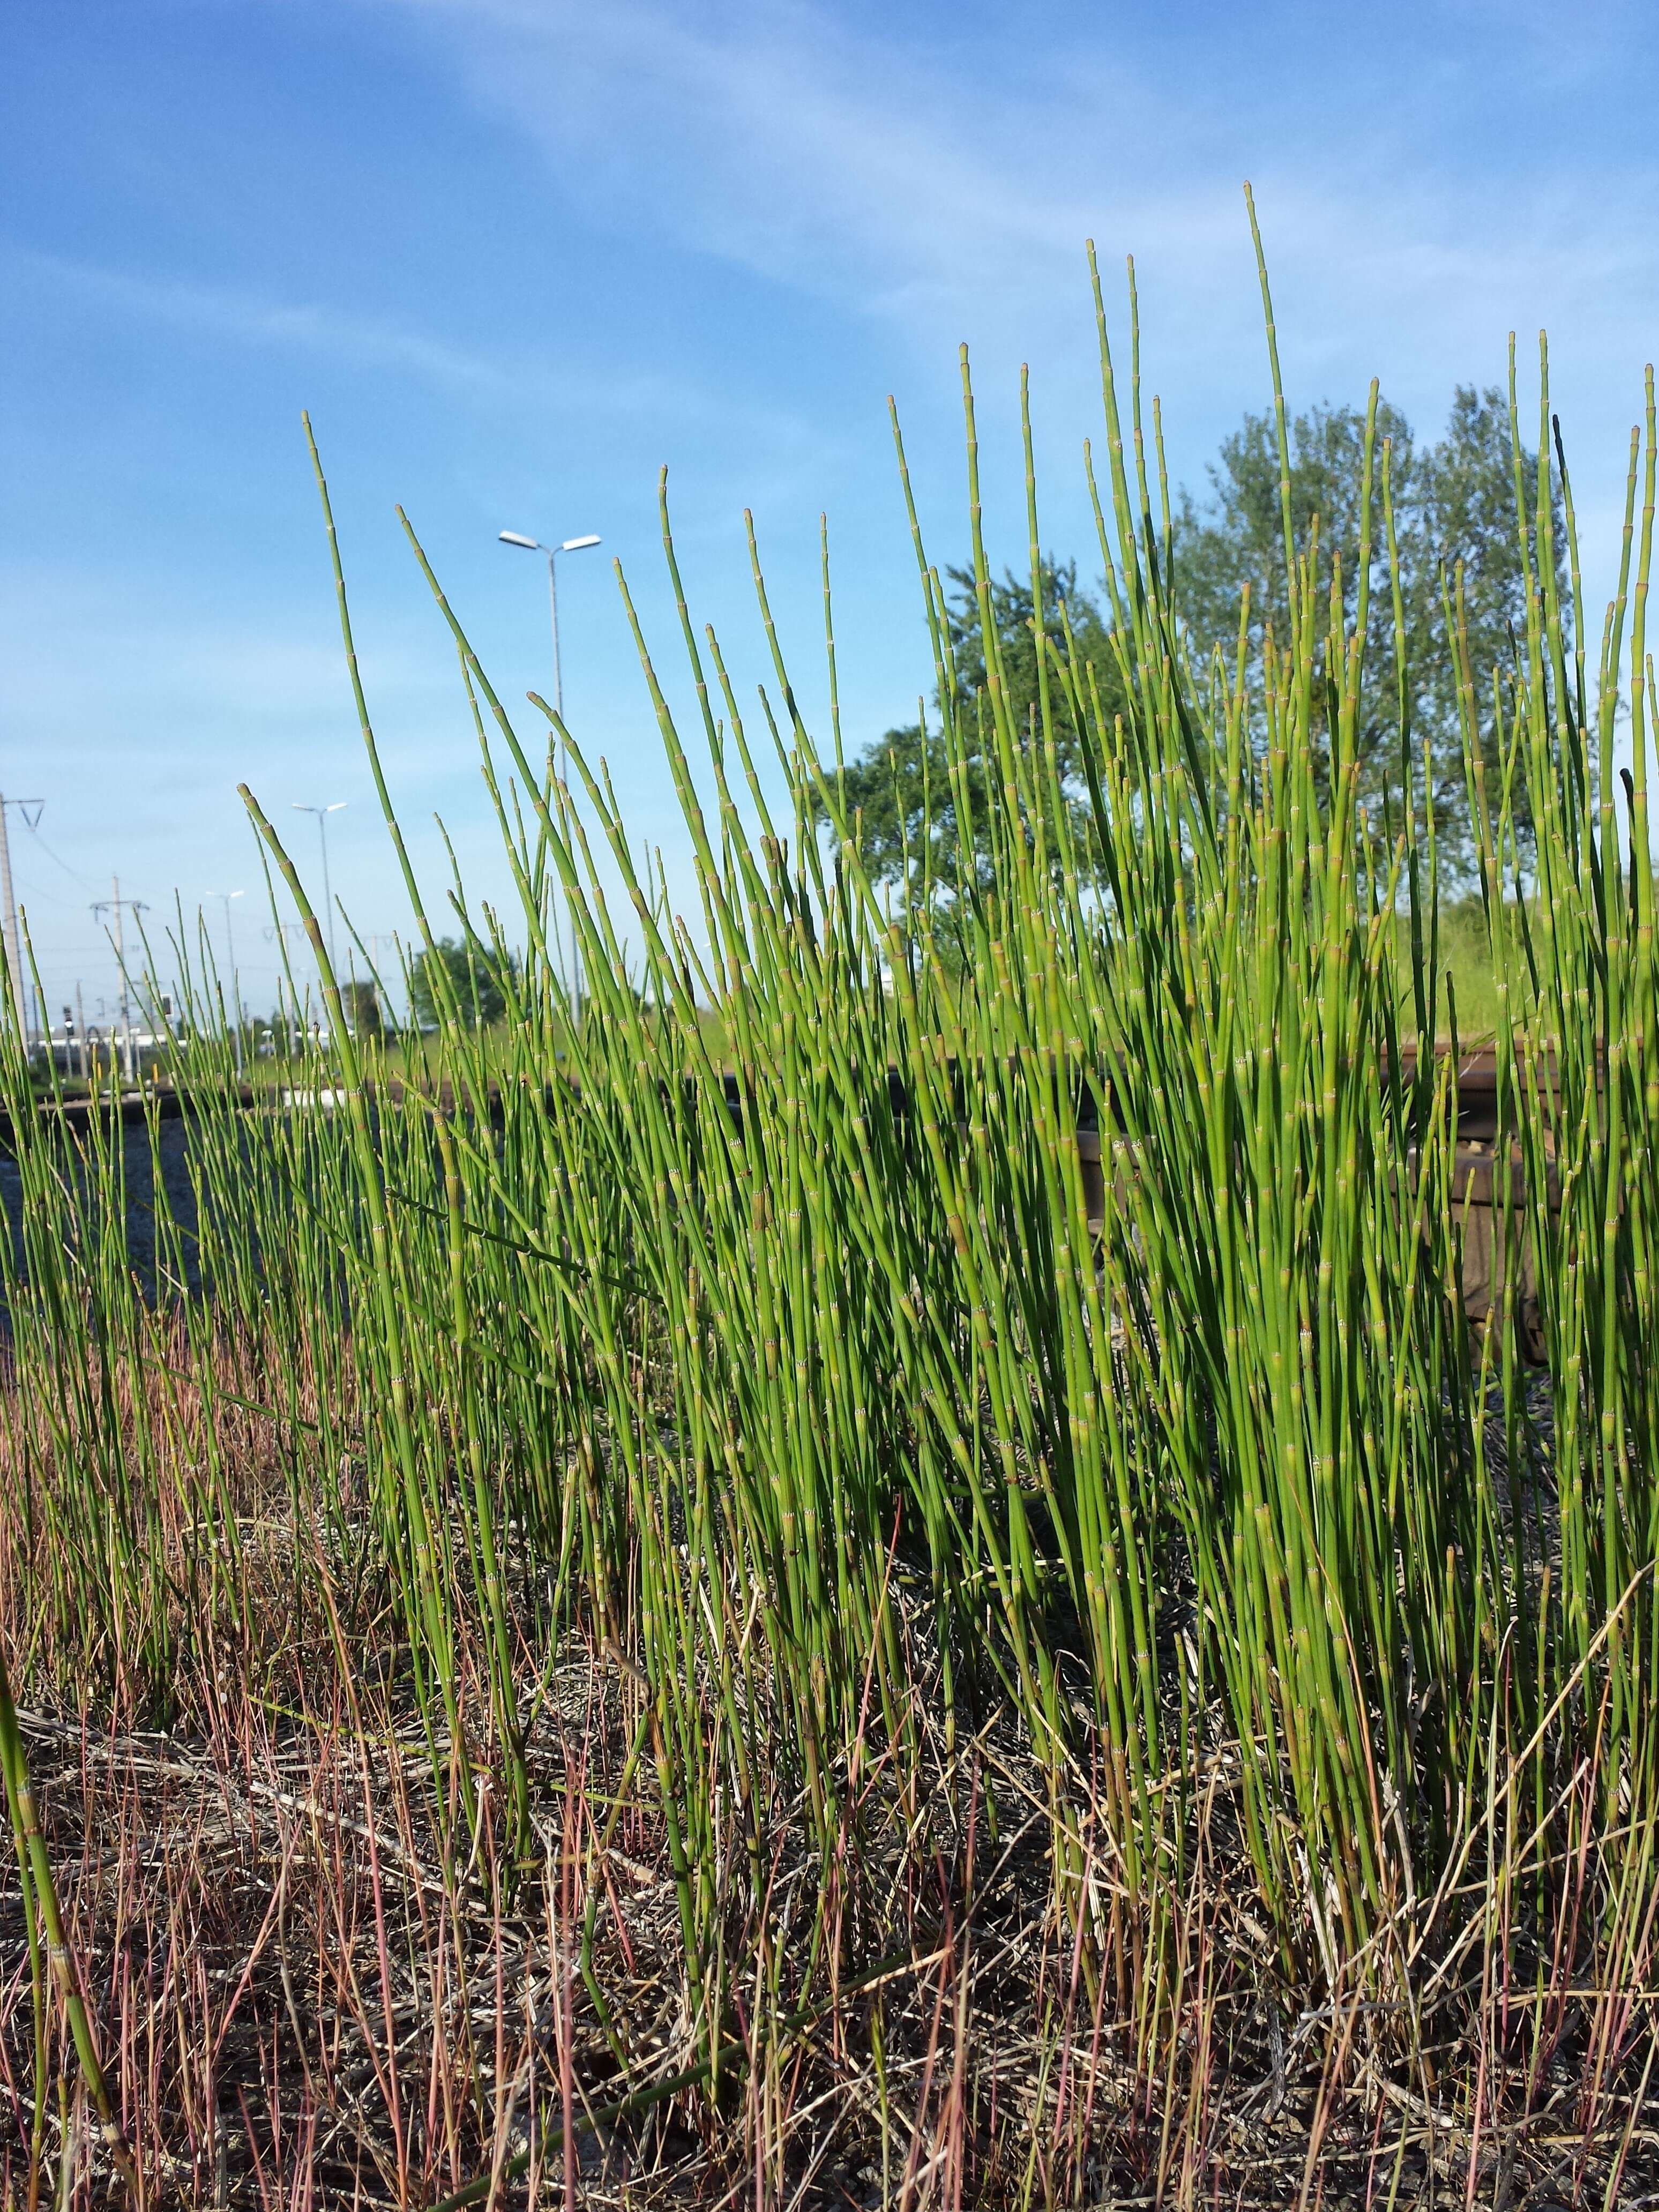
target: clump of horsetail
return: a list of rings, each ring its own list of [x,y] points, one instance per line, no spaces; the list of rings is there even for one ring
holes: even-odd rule
[[[217,1112],[235,1088],[206,948],[179,947],[187,1009],[173,1078],[192,1106],[197,1218],[148,1305],[124,1251],[121,1147],[95,1133],[69,1175],[19,1147],[32,1206],[6,1264],[18,1375],[57,1376],[56,1455],[20,1445],[32,1471],[12,1569],[54,1662],[118,1668],[162,1700],[179,1644],[234,1617],[234,1563],[209,1534],[217,1469],[188,1525],[161,1527],[143,1398],[112,1395],[117,1358],[162,1364],[179,1388],[217,1389],[210,1348],[231,1344],[246,1393],[284,1423],[295,1511],[366,1571],[383,1573],[408,1653],[458,1863],[489,1817],[489,1778],[522,1848],[535,1827],[524,1712],[544,1693],[561,1638],[579,1624],[640,1698],[629,1775],[647,1775],[665,1826],[699,2065],[715,2087],[748,1961],[730,1948],[734,1868],[763,1954],[770,1854],[792,1795],[805,1806],[827,1889],[845,1881],[873,1759],[915,1795],[934,1725],[965,1741],[995,1711],[1016,1715],[1044,1776],[1057,1908],[1091,1956],[1115,1940],[1083,1875],[1079,1790],[1105,1823],[1149,2036],[1174,2000],[1166,1928],[1209,1808],[1225,1795],[1278,1970],[1296,1986],[1399,1991],[1476,1896],[1551,1913],[1561,1866],[1593,1855],[1601,1917],[1585,1942],[1609,1973],[1639,1955],[1659,1814],[1658,1026],[1645,781],[1652,672],[1644,634],[1656,468],[1651,383],[1632,451],[1623,566],[1599,653],[1557,586],[1556,493],[1575,526],[1542,364],[1535,477],[1525,476],[1514,371],[1516,532],[1527,552],[1527,623],[1512,667],[1460,675],[1482,890],[1501,1012],[1492,1176],[1512,1231],[1490,1321],[1472,1331],[1460,1296],[1469,1183],[1456,1153],[1456,1018],[1438,966],[1439,851],[1412,726],[1412,669],[1364,665],[1373,592],[1398,601],[1389,456],[1373,392],[1365,434],[1356,607],[1291,526],[1285,431],[1263,276],[1284,490],[1284,634],[1196,666],[1159,436],[1141,415],[1138,329],[1126,410],[1095,276],[1105,444],[1085,453],[1111,611],[1112,667],[1083,664],[1060,605],[1045,599],[1034,441],[1023,416],[1038,708],[1022,726],[993,623],[973,390],[963,360],[969,530],[984,688],[970,695],[910,505],[948,806],[978,871],[895,918],[846,807],[826,563],[827,749],[785,653],[750,530],[766,670],[757,718],[713,629],[697,630],[662,526],[698,729],[678,723],[619,569],[628,618],[683,814],[696,899],[688,919],[629,834],[602,760],[549,709],[522,735],[410,537],[457,652],[466,713],[520,911],[450,896],[464,941],[503,983],[507,1012],[483,1031],[437,963],[435,1028],[403,1057],[356,1033],[298,872],[246,789],[250,811],[308,937],[326,1018],[285,1079],[289,1103]],[[1359,804],[1368,687],[1397,699],[1397,808],[1378,823]],[[336,550],[341,623],[368,756],[426,948],[434,944],[376,747]],[[853,1966],[827,1914],[775,1998],[795,2003]],[[1528,1384],[1518,1311],[1530,1268],[1548,1365],[1547,1405]],[[918,1711],[910,1661],[918,1633],[938,1653],[937,1715]],[[1079,1104],[1097,1110],[1100,1174],[1079,1142]],[[569,994],[559,929],[573,932],[586,990]],[[1080,771],[1060,765],[1058,715],[1080,735]],[[1621,817],[1617,726],[1629,708],[1627,804]]]

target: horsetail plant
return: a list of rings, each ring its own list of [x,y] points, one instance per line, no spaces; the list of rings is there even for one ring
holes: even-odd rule
[[[690,896],[677,906],[624,819],[601,752],[534,697],[525,736],[403,519],[455,653],[517,915],[473,904],[457,873],[449,908],[507,1012],[492,1029],[449,978],[392,799],[356,661],[343,564],[313,442],[350,686],[434,1007],[430,1034],[388,1041],[354,1024],[325,935],[275,830],[241,792],[317,973],[321,1024],[301,1025],[291,1059],[244,1087],[206,943],[175,945],[188,1201],[155,1097],[38,1115],[14,1048],[5,1074],[22,1212],[3,1255],[12,1379],[0,1566],[18,1678],[70,1682],[155,1720],[234,1650],[248,1696],[299,1727],[371,1627],[419,1730],[447,1911],[499,1912],[533,1886],[544,1850],[565,2075],[552,2094],[532,1999],[510,2098],[496,2064],[489,2156],[422,2200],[479,2201],[569,2142],[571,2007],[591,2008],[595,2109],[701,2099],[720,2116],[775,2109],[818,2022],[839,2053],[863,2037],[878,2082],[884,2172],[904,2171],[880,1991],[894,1896],[941,1899],[932,2028],[911,2057],[930,2084],[955,2005],[965,2052],[976,1886],[1040,1839],[1045,1953],[1069,1962],[1065,2016],[1124,2021],[1143,2081],[1190,2055],[1206,1965],[1189,1933],[1220,1853],[1270,2006],[1345,2021],[1331,2078],[1409,2050],[1478,1947],[1481,2019],[1524,2020],[1539,2100],[1569,1989],[1596,1991],[1596,2078],[1612,2080],[1650,1969],[1659,1833],[1659,1024],[1648,822],[1652,671],[1645,623],[1659,452],[1651,381],[1632,450],[1618,596],[1593,653],[1569,484],[1540,360],[1540,433],[1530,476],[1511,368],[1516,538],[1527,609],[1511,664],[1472,665],[1462,578],[1447,565],[1477,867],[1498,1018],[1485,1152],[1460,1141],[1467,1044],[1445,960],[1433,768],[1416,730],[1395,509],[1396,464],[1370,390],[1358,490],[1357,568],[1294,526],[1286,409],[1261,262],[1283,515],[1284,614],[1199,657],[1132,291],[1126,380],[1091,252],[1104,436],[1084,455],[1110,611],[1108,665],[1085,659],[1042,551],[1029,393],[1021,378],[1035,698],[1023,718],[996,619],[975,392],[964,352],[965,518],[983,683],[969,687],[893,420],[932,692],[912,868],[896,904],[849,805],[827,523],[820,527],[825,743],[746,518],[763,678],[751,708],[730,641],[698,629],[659,487],[663,554],[690,696],[691,734],[627,581],[617,572],[684,830]],[[650,1832],[680,1981],[653,2024],[623,1996],[630,1911],[611,1871],[623,1837]],[[1044,2046],[1028,2142],[1060,2139],[1081,2186],[1105,2124],[1068,2042]],[[268,1539],[237,1451],[267,1455],[295,1586],[291,1638],[264,1648],[250,1590]],[[32,1913],[61,1938],[9,1694],[0,1695],[8,1787]],[[1392,700],[1388,800],[1368,815],[1367,730]],[[421,2133],[387,2057],[403,2188]],[[1396,655],[1367,665],[1374,605],[1392,610]],[[1492,1249],[1489,1310],[1466,1312],[1482,1234]],[[133,1199],[154,1206],[149,1271],[134,1267]],[[557,929],[568,927],[586,982],[567,994]],[[61,1985],[90,2084],[88,2012]],[[607,1796],[587,1796],[590,1758],[611,1753]]]

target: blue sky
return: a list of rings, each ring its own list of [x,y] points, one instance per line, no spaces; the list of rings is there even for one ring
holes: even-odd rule
[[[1198,487],[1218,438],[1265,394],[1265,356],[1240,184],[1252,179],[1266,234],[1291,401],[1361,398],[1372,373],[1422,432],[1438,428],[1455,381],[1499,380],[1511,328],[1529,368],[1546,325],[1595,591],[1606,586],[1622,495],[1626,437],[1659,332],[1659,173],[1650,109],[1659,19],[1644,5],[1252,6],[674,4],[620,0],[57,0],[12,11],[0,105],[0,788],[46,802],[38,833],[13,818],[13,863],[54,1010],[82,979],[93,1008],[114,970],[89,905],[116,872],[160,924],[172,902],[240,887],[238,960],[254,1004],[273,996],[258,864],[234,786],[245,776],[313,866],[315,836],[291,802],[347,800],[332,831],[333,883],[365,933],[407,923],[360,752],[299,416],[309,406],[328,467],[378,734],[423,874],[441,896],[441,813],[476,890],[506,895],[454,659],[392,514],[403,501],[504,698],[548,684],[544,592],[536,563],[495,544],[498,529],[605,539],[563,568],[566,702],[579,738],[608,759],[633,826],[676,867],[684,842],[609,562],[620,557],[665,672],[677,653],[655,520],[657,469],[665,463],[694,616],[714,623],[744,688],[765,675],[741,519],[753,507],[780,626],[810,717],[823,721],[817,518],[830,514],[843,722],[853,742],[912,714],[929,668],[884,410],[897,396],[933,557],[958,557],[965,525],[956,345],[973,348],[994,552],[1017,560],[1024,538],[1014,407],[1020,362],[1030,362],[1047,541],[1094,573],[1079,456],[1099,406],[1082,241],[1092,235],[1112,279],[1136,255],[1148,386],[1162,395],[1176,474]]]

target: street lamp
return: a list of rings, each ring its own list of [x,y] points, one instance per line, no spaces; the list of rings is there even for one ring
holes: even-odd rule
[[[540,552],[547,558],[550,591],[550,603],[554,670],[554,708],[562,720],[562,676],[556,602],[556,563],[557,555],[598,546],[602,541],[598,535],[578,536],[551,547],[520,533],[505,531],[499,533],[500,542],[525,550]]]
[[[556,599],[556,556],[594,547],[602,542],[597,534],[581,535],[550,546],[521,533],[504,530],[499,533],[500,542],[517,548],[539,552],[545,556],[548,571],[554,678],[554,708],[560,723],[560,780],[568,781],[568,763],[562,733],[563,716],[561,660]],[[572,994],[573,1018],[580,1019],[581,989],[580,960],[574,919],[567,902],[571,941]]]
[[[321,854],[330,966],[337,978],[337,963],[335,948],[333,903],[330,886],[326,839],[326,819],[329,815],[343,808],[349,802],[334,802],[324,807],[292,801],[293,809],[314,815],[318,819]]]
[[[240,889],[230,891],[222,891],[206,895],[221,902],[223,907],[228,969],[232,986],[234,1066],[238,1075],[241,1075],[243,1064],[242,1029],[239,986],[236,969],[232,926],[231,902],[245,894]]]

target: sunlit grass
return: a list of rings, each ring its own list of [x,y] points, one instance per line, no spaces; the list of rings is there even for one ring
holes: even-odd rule
[[[1168,649],[1138,382],[1126,422],[1101,321],[1105,439],[1096,475],[1122,715],[1102,710],[1037,591],[1048,705],[1084,732],[1091,852],[1043,731],[1017,727],[987,622],[988,689],[956,686],[937,576],[919,552],[957,818],[986,824],[989,880],[967,906],[890,927],[840,808],[831,749],[800,720],[756,555],[769,666],[757,714],[686,616],[695,733],[672,714],[635,628],[693,857],[696,904],[684,922],[570,733],[576,793],[547,784],[415,547],[459,657],[518,899],[523,957],[488,1031],[450,1002],[428,1038],[354,1038],[306,887],[251,793],[281,892],[308,930],[334,1040],[298,1062],[299,1108],[238,1112],[213,990],[191,945],[194,1221],[154,1206],[155,1305],[127,1241],[133,1161],[96,1117],[73,1159],[48,1132],[20,1145],[21,1222],[8,1254],[4,1633],[18,1683],[148,1725],[237,1742],[278,1716],[308,1774],[362,1752],[363,1835],[426,1868],[437,1936],[406,1929],[427,2074],[417,2083],[400,2026],[410,1965],[366,1952],[385,2018],[349,2009],[378,2118],[354,2155],[385,2202],[524,2174],[526,2112],[573,2157],[580,2100],[633,2121],[672,2092],[735,2174],[785,2201],[808,2112],[805,2043],[891,2202],[951,2175],[1016,2202],[1074,2203],[1107,2141],[1224,2180],[1231,2154],[1206,2118],[1229,2077],[1216,1975],[1248,2016],[1331,2023],[1313,2110],[1352,2102],[1357,2140],[1394,2110],[1381,2080],[1419,2109],[1425,2052],[1454,2039],[1436,2091],[1476,2165],[1481,2132],[1540,2108],[1561,2051],[1595,2071],[1581,2132],[1598,2174],[1625,2153],[1598,2134],[1627,2087],[1632,1992],[1649,1987],[1659,1812],[1659,1132],[1643,595],[1650,562],[1655,436],[1632,457],[1631,507],[1644,516],[1599,673],[1565,629],[1543,543],[1510,690],[1497,705],[1502,788],[1480,793],[1484,903],[1440,897],[1404,745],[1399,841],[1381,843],[1355,803],[1361,670],[1316,554],[1288,548],[1292,633],[1221,690],[1192,696]],[[1497,1066],[1498,1152],[1534,1254],[1548,1374],[1522,1361],[1516,1282],[1472,1334],[1458,1295],[1462,1218],[1452,1062],[1435,1053],[1490,1039]],[[522,2080],[444,2036],[450,1953],[533,1894],[556,2055],[526,2027]],[[1027,1886],[1014,1992],[1025,2055],[1005,2081],[967,1964],[1012,1863]],[[280,2165],[283,2112],[324,2110],[292,1992],[267,1990],[273,2051],[303,2051],[307,2105],[274,2059],[245,2139]],[[121,2075],[123,2106],[155,2156],[177,2108],[218,2110],[185,2060]],[[663,1904],[647,2001],[615,1852],[647,1854]],[[1638,765],[1627,840],[1600,800],[1628,701]],[[586,999],[578,1024],[549,942],[566,901],[580,936]],[[1104,1219],[1097,1230],[1077,1138],[1085,1091],[1101,1108]],[[1368,441],[1364,515],[1386,547],[1389,457]],[[9,2026],[45,2111],[59,2046]],[[970,530],[988,594],[969,385]],[[1551,529],[1548,482],[1517,487],[1529,530]],[[1316,661],[1344,672],[1328,719],[1314,711]],[[1537,843],[1523,853],[1513,799],[1522,778]],[[345,1896],[356,1844],[322,1856]]]

